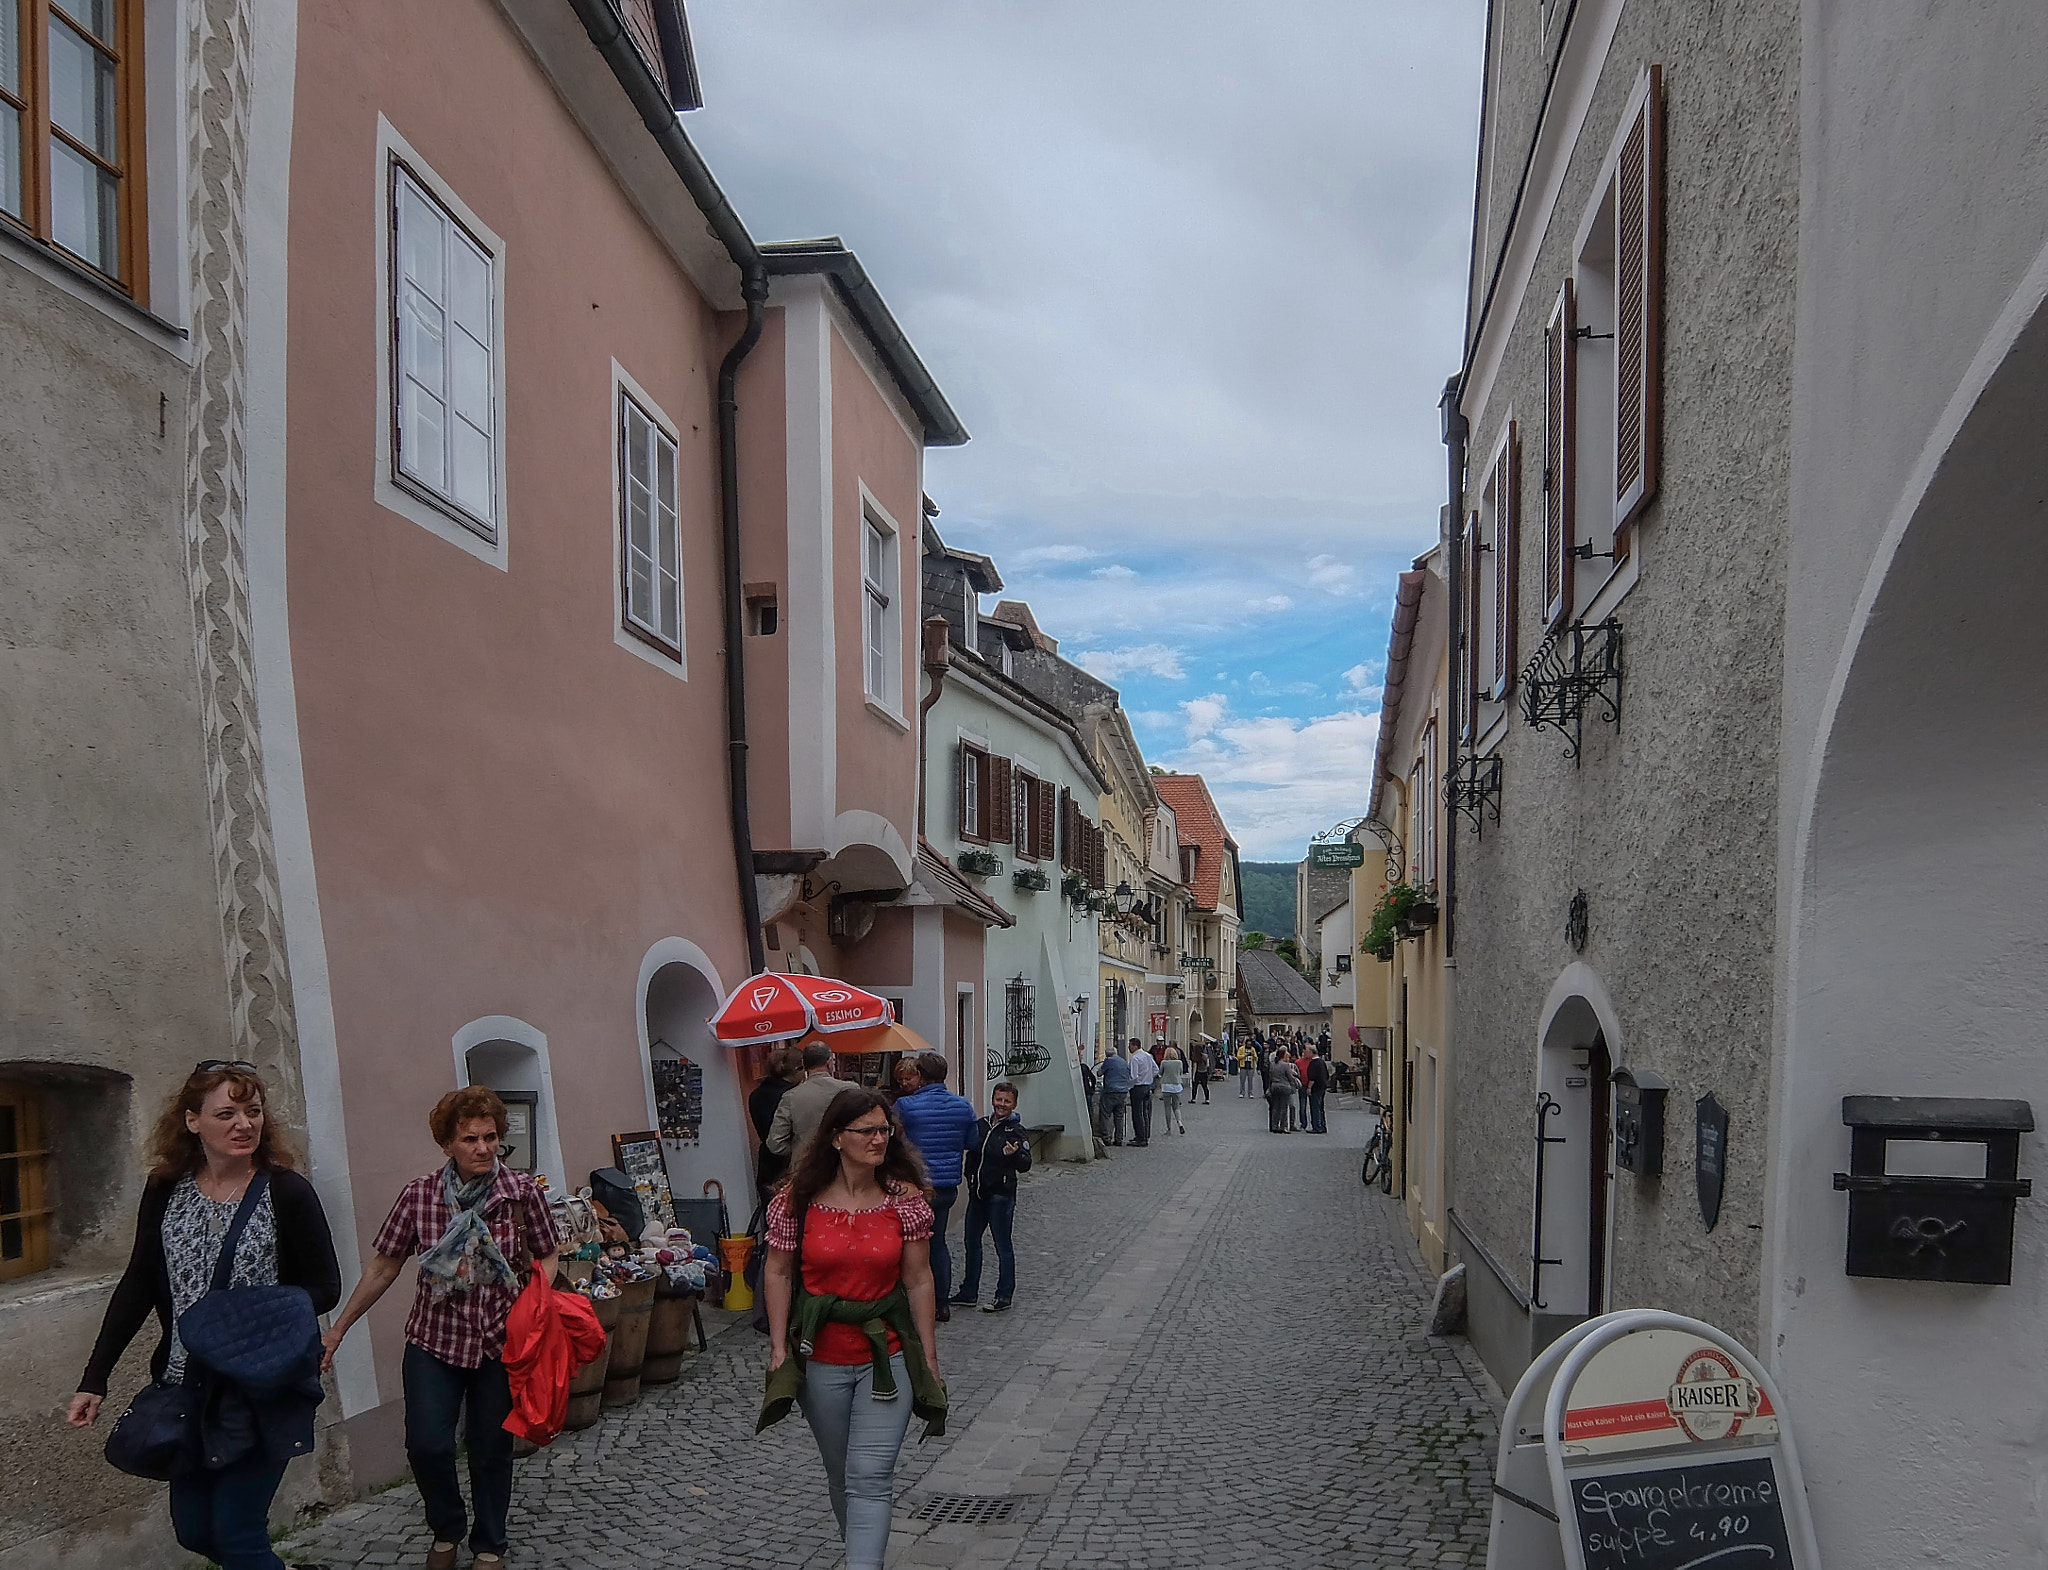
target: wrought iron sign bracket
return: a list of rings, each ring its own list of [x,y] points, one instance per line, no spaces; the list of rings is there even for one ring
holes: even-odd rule
[[[1471,756],[1458,763],[1447,778],[1444,787],[1445,804],[1455,814],[1462,814],[1470,820],[1478,836],[1483,840],[1484,816],[1489,813],[1495,826],[1499,825],[1502,787],[1502,761],[1497,755],[1483,758]]]
[[[1566,755],[1577,766],[1581,759],[1584,721],[1590,709],[1594,718],[1619,726],[1621,712],[1622,626],[1612,617],[1590,626],[1576,623],[1557,629],[1546,638],[1521,673],[1521,707],[1524,720],[1534,729],[1553,728],[1568,741]]]

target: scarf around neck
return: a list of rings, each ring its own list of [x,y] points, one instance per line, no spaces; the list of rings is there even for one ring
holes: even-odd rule
[[[432,1296],[439,1299],[487,1285],[516,1285],[516,1275],[498,1247],[481,1215],[480,1206],[495,1184],[501,1167],[496,1161],[489,1173],[462,1183],[452,1158],[441,1171],[443,1194],[452,1211],[451,1220],[439,1241],[420,1255],[419,1268]]]

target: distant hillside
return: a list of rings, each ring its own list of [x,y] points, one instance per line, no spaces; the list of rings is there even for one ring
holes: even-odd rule
[[[1264,863],[1247,861],[1240,864],[1243,880],[1245,929],[1264,931],[1271,938],[1293,935],[1295,919],[1296,869],[1295,863]]]

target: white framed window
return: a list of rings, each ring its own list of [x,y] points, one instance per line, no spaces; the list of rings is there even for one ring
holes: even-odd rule
[[[624,627],[680,658],[682,631],[682,593],[678,499],[677,444],[672,434],[623,386],[617,391],[620,448],[618,497],[621,609]]]
[[[373,481],[374,502],[485,564],[508,571],[506,296],[508,246],[381,114],[375,152],[379,199],[373,211],[377,325]]]
[[[391,313],[396,339],[392,396],[394,479],[417,488],[486,540],[496,540],[499,427],[495,331],[497,281],[494,257],[403,162],[398,162],[391,183]]]
[[[863,635],[866,696],[892,714],[899,709],[901,697],[901,612],[899,595],[898,538],[896,530],[869,508],[863,514],[862,570],[863,592]]]

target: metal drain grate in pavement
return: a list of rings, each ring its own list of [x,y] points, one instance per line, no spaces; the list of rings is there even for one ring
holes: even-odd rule
[[[1020,1501],[1016,1496],[988,1496],[940,1494],[928,1497],[913,1513],[914,1520],[980,1525],[1007,1522]]]

